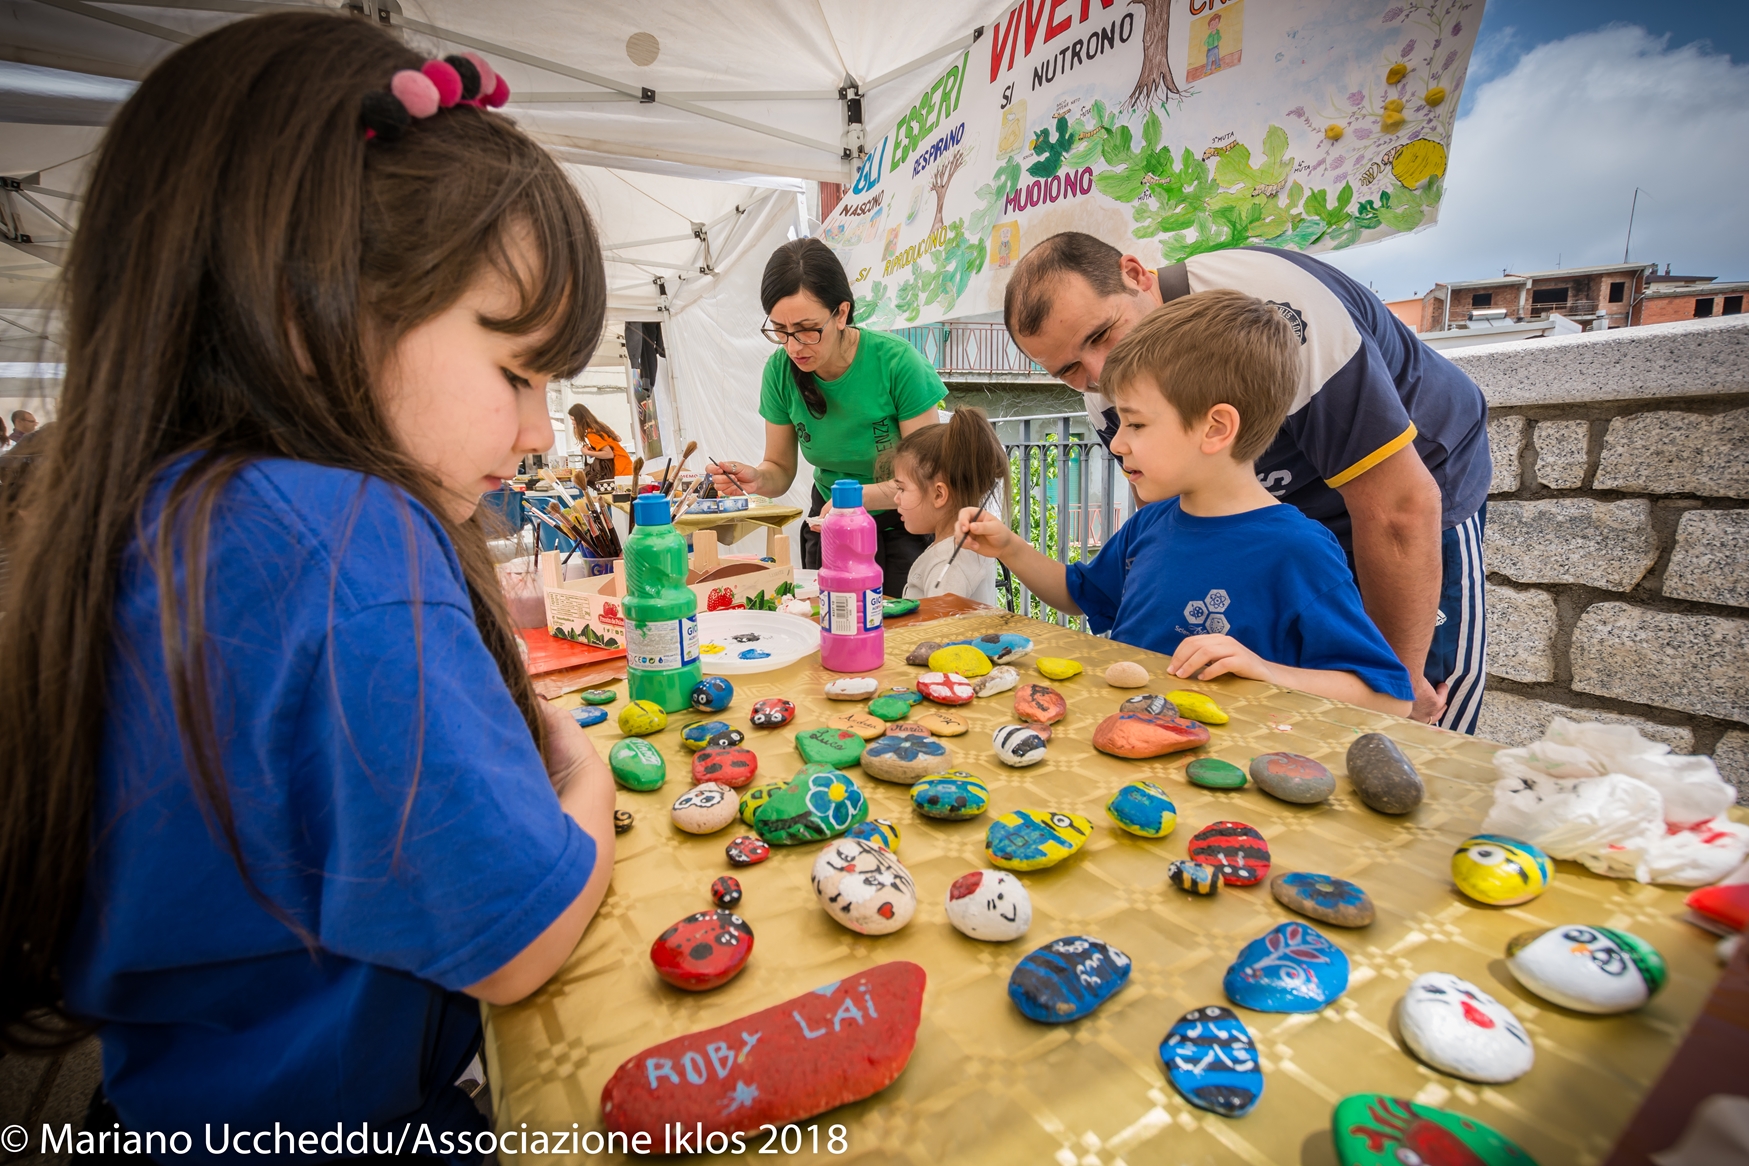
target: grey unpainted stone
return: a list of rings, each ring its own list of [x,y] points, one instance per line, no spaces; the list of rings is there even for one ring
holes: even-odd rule
[[[1547,682],[1554,679],[1553,649],[1557,618],[1555,601],[1550,593],[1533,589],[1517,589],[1488,584],[1485,592],[1487,635],[1487,671],[1493,675],[1527,683]]]
[[[1541,739],[1553,717],[1562,716],[1573,721],[1591,721],[1634,728],[1648,739],[1663,742],[1679,753],[1693,752],[1694,734],[1689,728],[1666,725],[1635,717],[1593,709],[1569,707],[1554,702],[1524,697],[1490,688],[1484,694],[1476,732],[1477,737],[1513,746],[1527,745]]]
[[[1737,805],[1749,807],[1749,733],[1734,730],[1725,733],[1715,747],[1713,757],[1721,775],[1738,790]]]
[[[1749,384],[1749,315],[1612,329],[1606,332],[1503,342],[1467,348],[1447,354],[1450,361],[1476,381],[1491,408],[1560,404],[1655,400],[1666,403],[1672,398],[1742,393]]]
[[[1749,608],[1749,510],[1687,511],[1680,520],[1674,549],[1664,577],[1662,593],[1669,597]]]
[[[1643,498],[1608,503],[1582,497],[1529,501],[1498,501],[1490,504],[1484,537],[1484,558],[1488,569],[1519,582],[1581,584],[1622,593],[1633,588],[1657,560],[1657,542],[1650,522],[1651,502]]]
[[[1537,451],[1536,476],[1541,484],[1552,489],[1574,489],[1582,486],[1586,468],[1590,423],[1584,420],[1542,421],[1536,424],[1533,439]]]
[[[1511,493],[1519,490],[1521,482],[1520,454],[1527,425],[1526,418],[1521,415],[1509,415],[1489,420],[1487,432],[1492,466],[1492,474],[1489,490],[1490,494]]]
[[[1693,494],[1708,497],[1749,498],[1749,408],[1720,414],[1657,411],[1615,418],[1610,424],[1594,483],[1594,489],[1663,494]]]
[[[1570,654],[1574,690],[1696,714],[1749,723],[1749,620],[1659,612],[1623,603],[1599,603],[1583,612],[1573,632]]]

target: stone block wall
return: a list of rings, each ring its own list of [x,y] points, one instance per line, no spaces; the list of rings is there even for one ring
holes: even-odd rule
[[[1478,733],[1514,745],[1536,740],[1556,714],[1628,725],[1683,752],[1709,753],[1749,806],[1749,318],[1726,318],[1460,349],[1451,358],[1480,384],[1490,404],[1489,439],[1494,465],[1484,542],[1489,622],[1489,683]]]

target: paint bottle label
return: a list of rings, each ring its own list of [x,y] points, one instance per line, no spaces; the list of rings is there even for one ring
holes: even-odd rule
[[[826,633],[836,635],[853,635],[861,630],[860,595],[855,592],[821,592],[821,626]]]
[[[864,591],[863,631],[877,630],[881,628],[884,614],[884,595],[881,587]]]
[[[628,621],[626,631],[628,667],[646,671],[660,671],[677,670],[699,660],[699,635],[696,616],[673,620],[664,620],[643,624]]]

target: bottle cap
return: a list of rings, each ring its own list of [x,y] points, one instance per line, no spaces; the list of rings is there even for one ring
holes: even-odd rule
[[[863,504],[863,485],[855,479],[839,479],[833,483],[831,494],[831,503],[834,509],[851,509],[860,508]]]
[[[633,516],[636,526],[649,526],[670,525],[672,520],[670,502],[667,497],[658,493],[637,496],[633,502]]]

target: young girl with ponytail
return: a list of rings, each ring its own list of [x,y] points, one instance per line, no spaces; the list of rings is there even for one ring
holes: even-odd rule
[[[907,531],[933,540],[913,564],[902,593],[905,598],[921,598],[950,593],[993,606],[999,605],[995,584],[995,560],[962,548],[956,557],[955,524],[962,508],[998,505],[995,495],[1005,495],[1009,472],[1008,454],[984,413],[974,407],[956,410],[946,423],[928,425],[908,435],[889,456],[896,506]]]

